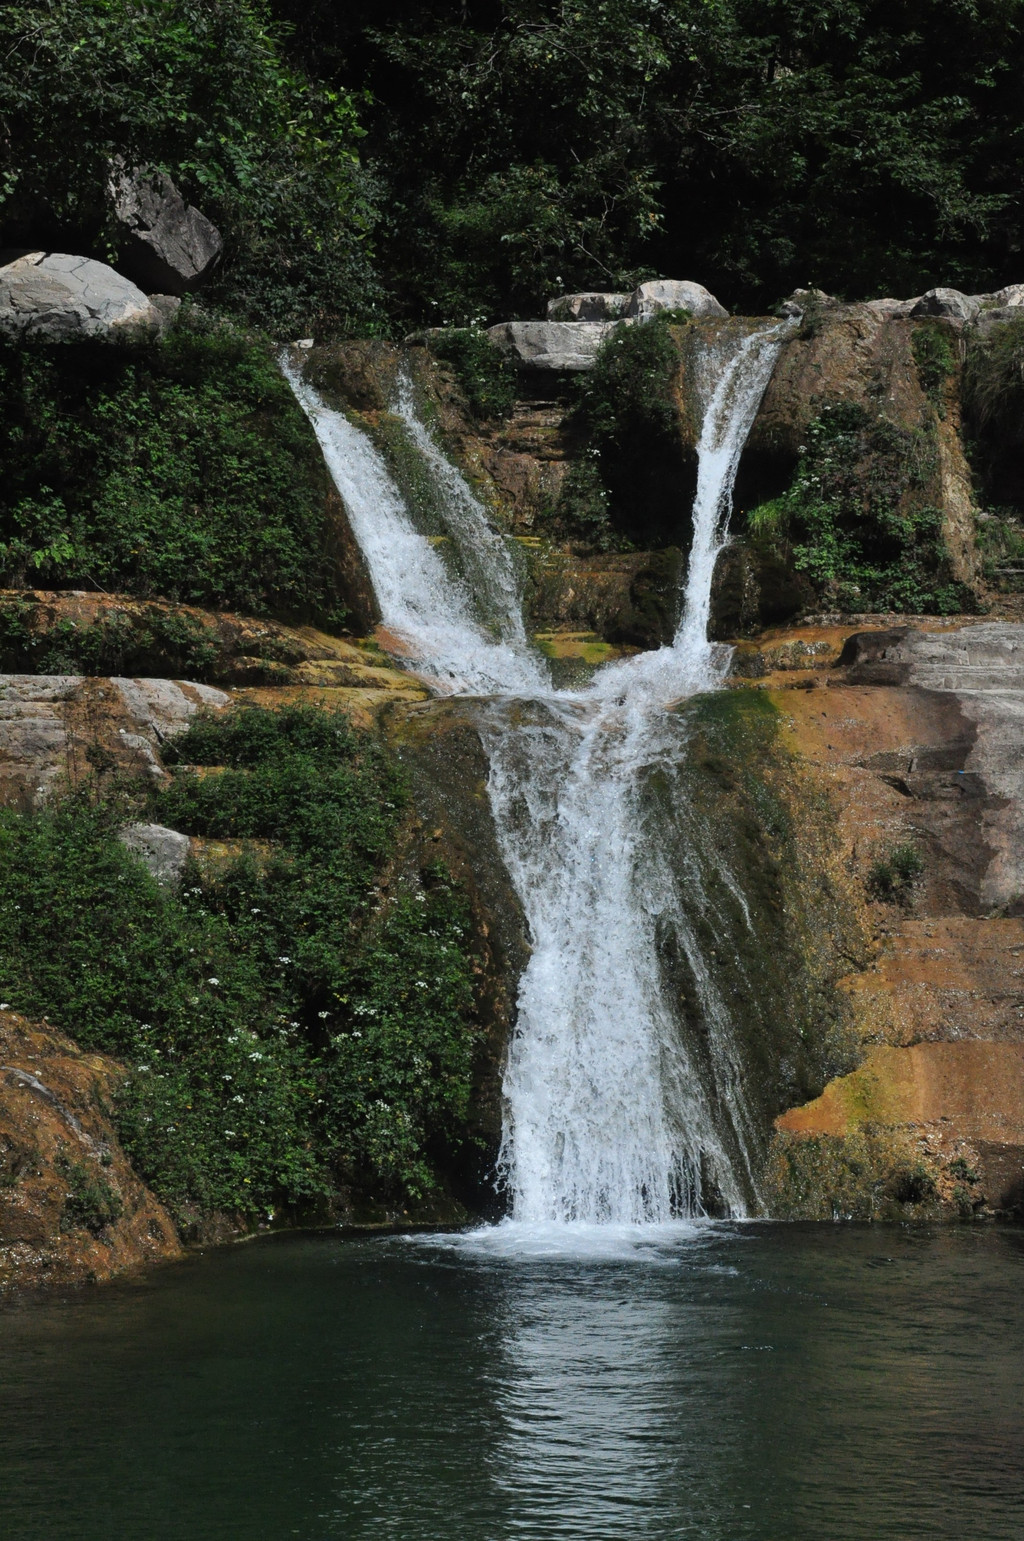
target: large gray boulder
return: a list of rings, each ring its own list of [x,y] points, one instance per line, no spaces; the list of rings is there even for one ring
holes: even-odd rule
[[[521,368],[554,373],[583,371],[592,367],[601,344],[626,322],[538,322],[502,322],[488,329],[487,335],[495,345],[511,356]]]
[[[981,308],[978,297],[966,295],[956,289],[945,287],[936,287],[925,292],[913,307],[910,313],[912,317],[938,317],[972,323],[976,319]]]
[[[692,281],[656,280],[641,284],[631,296],[625,314],[641,323],[653,319],[657,314],[666,310],[685,309],[696,319],[728,317],[728,312],[704,286]]]
[[[592,322],[616,320],[624,315],[630,300],[630,294],[594,291],[560,295],[547,302],[547,320],[558,322]]]
[[[130,171],[116,164],[110,178],[110,193],[115,215],[126,235],[120,262],[127,272],[148,290],[178,296],[199,288],[213,272],[223,252],[223,240],[217,228],[197,209],[187,203],[169,176],[146,169]]]
[[[54,341],[85,337],[111,337],[144,329],[159,330],[164,321],[158,310],[135,284],[102,262],[73,255],[37,251],[19,253],[0,268],[0,332]]]
[[[188,836],[162,825],[150,823],[136,823],[122,829],[119,837],[123,845],[139,857],[159,884],[166,887],[176,886],[181,880],[190,852],[190,841]]]

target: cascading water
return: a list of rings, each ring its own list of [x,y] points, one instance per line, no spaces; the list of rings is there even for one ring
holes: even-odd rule
[[[490,762],[489,794],[502,853],[526,913],[533,950],[519,989],[518,1020],[505,1075],[505,1125],[500,1164],[517,1222],[649,1223],[700,1212],[702,1193],[713,1190],[728,1213],[741,1214],[758,1195],[749,1157],[751,1123],[730,1018],[679,898],[679,881],[652,826],[644,794],[652,774],[684,751],[684,728],[668,707],[682,698],[720,685],[729,653],[707,641],[712,575],[724,544],[738,459],[771,373],[784,330],[776,325],[731,345],[724,340],[703,354],[705,411],[700,441],[692,543],[682,618],[672,645],[609,665],[585,689],[556,691],[527,642],[510,549],[416,416],[408,381],[401,384],[396,410],[442,493],[449,536],[459,547],[468,581],[454,580],[428,540],[417,533],[381,457],[364,434],[324,404],[287,361],[284,371],[315,429],[367,562],[385,625],[439,690],[476,696],[479,731]],[[670,922],[696,986],[708,1046],[699,1057],[685,1043],[659,965],[658,934]],[[700,872],[685,875],[699,895]]]

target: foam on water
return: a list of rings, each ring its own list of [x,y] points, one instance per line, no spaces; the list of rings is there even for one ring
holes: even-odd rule
[[[706,1238],[710,1227],[720,1226],[722,1222],[699,1219],[679,1219],[659,1224],[534,1223],[506,1219],[493,1225],[480,1226],[460,1232],[410,1235],[402,1239],[412,1245],[451,1250],[463,1256],[496,1261],[506,1259],[642,1262],[669,1265],[679,1262],[681,1248],[689,1248]]]

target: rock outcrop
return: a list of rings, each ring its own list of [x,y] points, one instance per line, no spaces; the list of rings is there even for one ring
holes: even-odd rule
[[[592,291],[558,296],[547,302],[546,319],[550,322],[593,322],[617,320],[625,314],[631,298],[628,294]]]
[[[152,875],[162,886],[173,887],[179,884],[190,854],[190,838],[177,831],[155,823],[133,823],[123,830],[120,837],[126,848],[137,854]]]
[[[135,284],[107,265],[81,256],[38,251],[18,253],[0,269],[0,334],[57,342],[80,338],[115,338],[128,334],[155,333],[165,324],[165,316]]]
[[[982,301],[981,297],[968,296],[955,289],[946,287],[938,287],[929,290],[917,300],[910,312],[911,317],[922,317],[937,316],[961,322],[975,321],[979,313]]]
[[[547,303],[547,320],[503,322],[487,329],[492,343],[514,358],[521,369],[549,374],[575,373],[592,367],[597,351],[616,326],[633,322],[641,324],[666,311],[685,310],[695,319],[728,318],[728,312],[703,285],[691,281],[657,280],[642,284],[629,296],[615,293],[587,292],[559,296]]]
[[[868,305],[829,308],[785,342],[746,445],[736,492],[738,508],[775,495],[787,483],[804,446],[809,427],[824,406],[847,401],[861,408],[872,418],[885,418],[922,441],[922,470],[910,495],[917,506],[937,508],[941,512],[943,535],[954,577],[969,586],[977,575],[971,471],[963,447],[959,385],[963,357],[954,323],[941,317],[926,323],[945,331],[950,370],[944,381],[924,383],[915,352],[915,323]]]
[[[649,321],[662,312],[670,310],[687,310],[694,319],[727,318],[728,312],[704,286],[693,281],[653,280],[640,285],[631,296],[625,314],[640,323]]]
[[[592,368],[599,347],[623,322],[573,321],[502,322],[489,328],[487,334],[494,344],[512,357],[521,369],[548,374],[573,373]]]
[[[135,1175],[117,1140],[109,1109],[124,1070],[115,1060],[79,1050],[71,1040],[44,1023],[34,1023],[0,1004],[0,1287],[93,1282],[181,1256],[181,1247],[169,1215]]]
[[[213,273],[223,253],[223,239],[214,224],[196,208],[187,204],[170,176],[144,168],[130,172],[118,164],[111,173],[110,192],[114,215],[126,235],[120,261],[127,273],[148,290],[177,297],[198,289]]]

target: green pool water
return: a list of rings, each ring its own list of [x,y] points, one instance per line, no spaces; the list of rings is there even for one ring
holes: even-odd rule
[[[293,1235],[208,1253],[134,1282],[0,1305],[0,1536],[5,1541],[271,1541],[374,1537],[419,1541],[499,1541],[537,1538],[758,1541],[1020,1540],[1024,1535],[1024,1231],[989,1227],[941,1229],[715,1224],[643,1233],[581,1233],[566,1249],[551,1235],[497,1230],[482,1238],[345,1239],[335,1235]]]

